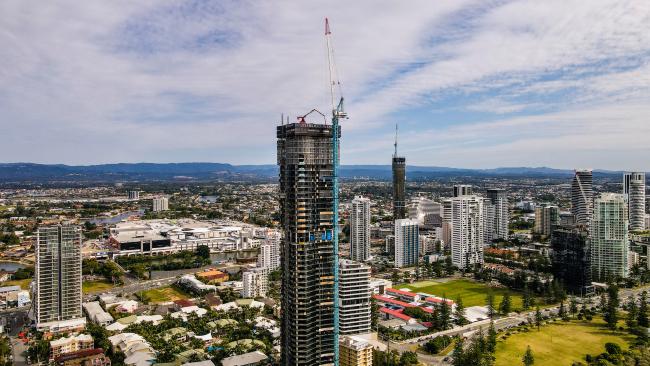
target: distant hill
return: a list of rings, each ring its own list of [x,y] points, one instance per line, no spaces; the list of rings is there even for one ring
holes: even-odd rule
[[[78,166],[58,164],[10,163],[0,164],[0,182],[41,182],[64,181],[83,181],[104,182],[129,181],[221,180],[225,181],[264,180],[274,180],[278,174],[278,167],[274,165],[235,165],[220,163],[191,162],[189,163],[124,163]],[[444,167],[407,166],[407,175],[409,179],[422,179],[440,177],[465,176],[486,177],[484,176],[506,177],[569,177],[573,174],[572,170],[555,169],[546,167],[506,167],[490,169],[468,169]],[[340,171],[340,177],[352,179],[391,179],[391,165],[342,165]],[[611,175],[622,174],[622,172],[595,170],[595,175]]]

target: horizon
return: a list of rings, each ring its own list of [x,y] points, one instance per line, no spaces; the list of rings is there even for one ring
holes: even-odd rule
[[[174,0],[167,2],[110,3],[95,1],[48,4],[9,1],[0,6],[0,58],[8,71],[0,74],[0,108],[4,113],[0,124],[4,137],[0,155],[5,161],[30,161],[43,164],[94,165],[113,161],[154,163],[223,160],[239,165],[255,165],[275,161],[275,128],[282,115],[294,118],[314,108],[327,112],[329,97],[323,19],[329,16],[336,58],[350,119],[342,122],[341,163],[348,165],[383,164],[391,161],[395,124],[399,124],[399,150],[412,165],[488,169],[492,167],[567,167],[595,166],[607,170],[650,170],[650,147],[645,140],[650,133],[650,5],[644,2],[522,1],[488,4],[474,0],[390,4],[330,2],[323,4],[279,3],[216,3],[199,0]]]

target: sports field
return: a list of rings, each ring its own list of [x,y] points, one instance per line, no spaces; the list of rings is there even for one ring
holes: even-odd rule
[[[604,345],[608,342],[615,342],[624,349],[628,348],[628,342],[634,338],[624,332],[613,332],[604,327],[604,321],[600,318],[595,318],[590,322],[582,321],[558,322],[542,326],[540,331],[533,327],[527,332],[522,332],[509,336],[505,341],[501,339],[503,334],[499,335],[496,354],[496,366],[522,365],[522,358],[527,346],[530,346],[534,356],[535,366],[543,366],[570,365],[574,362],[585,362],[584,358],[586,354],[596,355],[604,352]]]
[[[491,287],[483,283],[476,282],[468,279],[457,279],[448,281],[435,281],[435,280],[415,282],[416,283],[395,286],[400,289],[407,288],[414,292],[423,292],[441,297],[445,297],[455,301],[461,295],[464,307],[485,306],[487,294],[491,291],[495,297],[495,302],[494,306],[498,308],[499,303],[506,292],[510,293],[512,301],[512,309],[515,310],[521,309],[522,305],[521,294],[504,288]]]

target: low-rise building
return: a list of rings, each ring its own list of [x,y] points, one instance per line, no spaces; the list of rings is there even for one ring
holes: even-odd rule
[[[213,268],[210,268],[203,271],[195,273],[196,277],[209,283],[219,283],[230,280],[228,273],[223,272]]]
[[[238,355],[225,358],[221,361],[223,366],[250,366],[261,365],[265,363],[269,358],[263,353],[259,351],[254,351]]]
[[[372,366],[372,352],[373,348],[371,344],[357,338],[348,336],[342,336],[339,341],[340,353],[340,366]]]
[[[64,354],[54,359],[54,364],[57,366],[111,366],[111,361],[102,348],[97,348],[95,349],[90,349]]]
[[[217,287],[214,285],[209,285],[204,283],[200,281],[195,277],[190,274],[188,275],[184,275],[178,280],[179,284],[187,286],[191,289],[198,292],[216,291]]]
[[[156,356],[155,352],[148,342],[146,342],[142,336],[134,333],[120,333],[108,338],[112,345],[114,351],[124,353],[125,357],[124,364],[128,366],[149,366],[156,361]]]
[[[64,354],[85,350],[92,349],[94,348],[94,341],[92,336],[85,334],[79,334],[50,341],[50,359],[52,360]]]

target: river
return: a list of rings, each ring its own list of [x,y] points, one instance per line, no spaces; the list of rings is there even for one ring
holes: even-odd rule
[[[3,270],[9,272],[14,272],[17,270],[21,268],[25,268],[25,266],[19,263],[14,262],[10,262],[0,261],[0,270]]]

